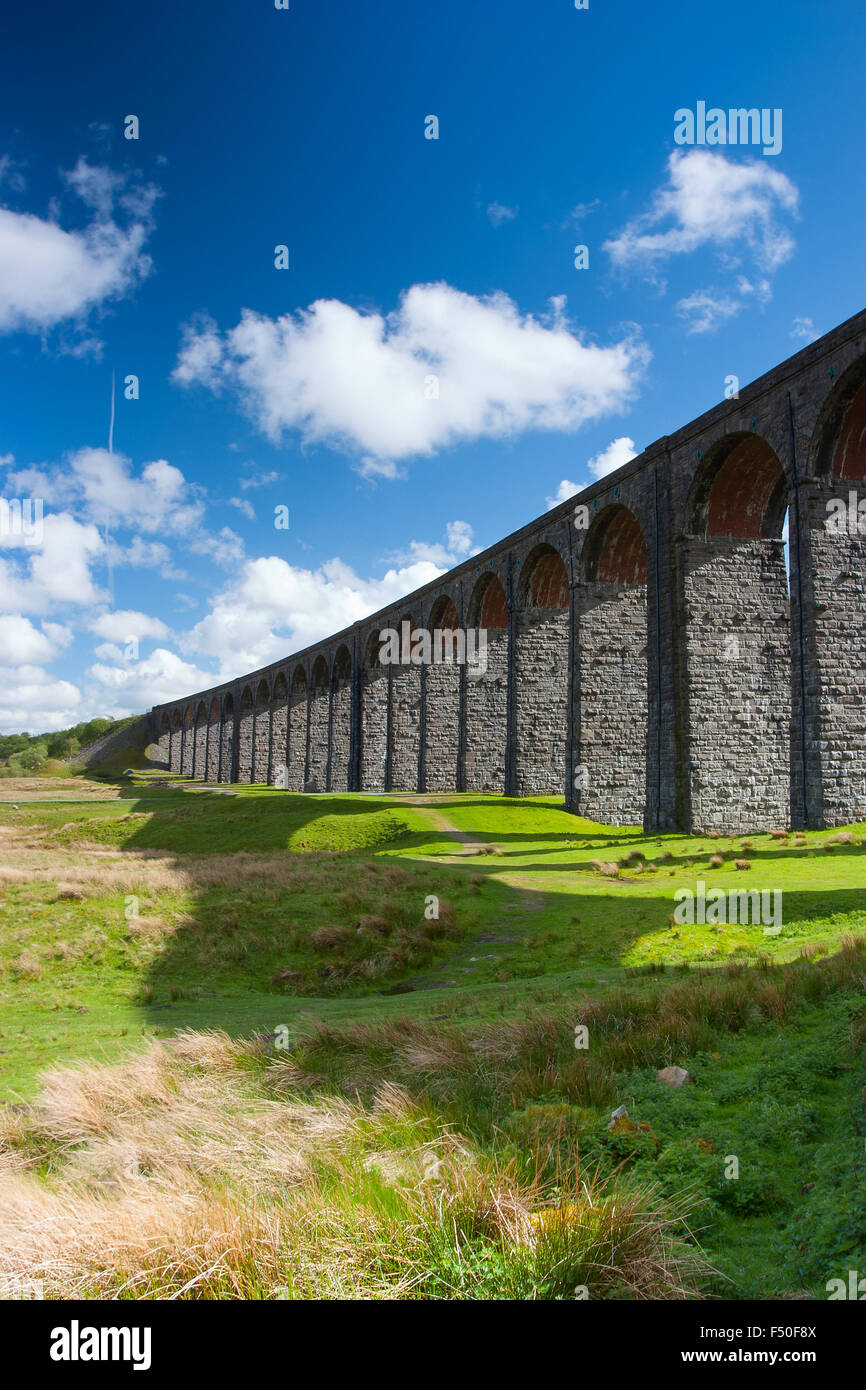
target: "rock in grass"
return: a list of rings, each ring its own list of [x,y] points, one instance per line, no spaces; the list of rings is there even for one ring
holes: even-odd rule
[[[684,1084],[692,1082],[692,1078],[689,1072],[684,1068],[677,1066],[668,1066],[656,1072],[656,1079],[664,1084],[675,1088],[679,1088]]]

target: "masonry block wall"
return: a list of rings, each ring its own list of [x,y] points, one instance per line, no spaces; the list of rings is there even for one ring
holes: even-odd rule
[[[825,529],[826,505],[829,498],[845,498],[853,489],[861,501],[866,495],[862,480],[859,488],[826,484],[807,499],[810,570],[810,601],[807,611],[806,647],[812,714],[810,735],[812,747],[810,792],[814,798],[820,789],[821,805],[813,801],[808,813],[809,820],[841,825],[849,820],[846,808],[863,805],[866,798],[866,535]],[[833,778],[817,777],[815,769],[835,769]]]
[[[503,792],[505,787],[505,758],[507,739],[508,697],[508,650],[507,631],[503,629],[487,629],[486,670],[473,673],[465,682],[465,726],[462,790],[480,792]]]
[[[474,581],[472,598],[467,610],[468,627],[486,634],[485,662],[466,674],[464,696],[459,790],[501,792],[505,790],[506,750],[508,738],[509,638],[508,603],[501,579],[495,572],[487,570],[482,574],[479,569]]]
[[[750,831],[779,825],[822,826],[866,819],[866,310],[581,493],[393,606],[296,655],[250,675],[152,709],[153,734],[172,773],[215,781],[286,781],[292,791],[475,791],[563,795],[569,809],[598,821],[666,829]],[[453,662],[381,664],[381,633],[408,618],[413,631],[485,630],[486,665],[474,669]]]
[[[647,725],[647,621],[645,585],[633,585],[625,588],[597,583],[584,586],[578,593],[575,742],[578,752],[572,775],[575,808],[588,819],[626,825],[643,824],[646,797]]]
[[[319,792],[329,790],[327,782],[329,743],[329,721],[330,707],[328,666],[321,655],[314,664],[309,696],[308,715],[308,761],[305,790]]]
[[[390,665],[389,670],[390,687],[389,700],[390,717],[388,747],[388,768],[386,789],[390,791],[412,791],[420,789],[419,772],[422,681],[420,665]],[[403,614],[399,622],[408,621],[415,631],[415,623],[410,616]],[[400,630],[400,623],[395,627]]]
[[[288,719],[289,731],[287,766],[288,770],[288,790],[299,792],[304,790],[307,765],[308,727],[308,708],[307,683],[303,667],[299,666],[295,670],[291,685]]]
[[[421,666],[423,747],[423,788],[428,791],[453,790],[460,785],[461,721],[465,666],[457,664],[457,634],[461,624],[457,608],[450,598],[440,598],[433,606],[428,623],[432,641],[438,639],[442,662]]]
[[[390,698],[389,675],[378,659],[379,648],[374,635],[369,645],[365,665],[360,677],[360,728],[359,733],[361,749],[360,760],[360,787],[367,791],[382,792],[386,786]]]
[[[332,791],[349,791],[352,778],[352,702],[351,657],[344,647],[339,654],[333,681],[331,700],[331,726],[329,746],[329,765],[327,777],[328,788]]]
[[[736,788],[743,827],[764,831],[787,823],[789,814],[791,706],[790,697],[790,615],[782,541],[723,539],[683,546],[683,611],[686,622],[686,665],[688,693],[688,749],[692,818],[701,828],[723,830],[729,822],[731,790]]]

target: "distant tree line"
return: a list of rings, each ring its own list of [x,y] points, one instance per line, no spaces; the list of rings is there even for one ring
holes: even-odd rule
[[[18,734],[0,735],[0,776],[10,777],[31,775],[38,772],[58,772],[66,770],[57,765],[75,757],[79,750],[122,722],[105,718],[95,718],[59,731],[34,735],[24,732]]]

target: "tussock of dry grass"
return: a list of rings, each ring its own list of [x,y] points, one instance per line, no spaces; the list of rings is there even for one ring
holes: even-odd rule
[[[616,878],[620,876],[620,867],[616,862],[610,861],[601,861],[596,859],[591,861],[592,868],[602,876]]]
[[[579,1181],[552,1205],[540,1186],[480,1153],[391,1080],[383,1080],[367,1106],[334,1095],[309,1101],[288,1086],[291,1062],[265,1063],[262,1044],[240,1045],[221,1033],[185,1033],[116,1067],[62,1068],[49,1074],[32,1109],[0,1111],[0,1271],[44,1282],[47,1297],[348,1298],[537,1296],[572,1297],[574,1284],[584,1283],[595,1297],[615,1292],[636,1298],[693,1296],[702,1266],[697,1250],[681,1238],[682,1213],[663,1213],[650,1197]],[[415,1048],[404,1059],[411,1068],[438,1061]],[[491,1256],[502,1288],[488,1288]]]

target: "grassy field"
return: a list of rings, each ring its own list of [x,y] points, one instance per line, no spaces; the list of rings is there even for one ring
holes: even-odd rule
[[[866,829],[736,837],[647,836],[575,819],[553,798],[513,801],[487,796],[296,796],[261,787],[216,789],[143,776],[118,784],[83,778],[3,784],[0,839],[0,1267],[47,1280],[52,1294],[211,1297],[667,1297],[825,1296],[826,1280],[866,1266],[866,860]],[[709,889],[781,892],[781,923],[682,921],[675,893]],[[678,1089],[660,1083],[657,1069],[684,1066],[693,1080]]]

